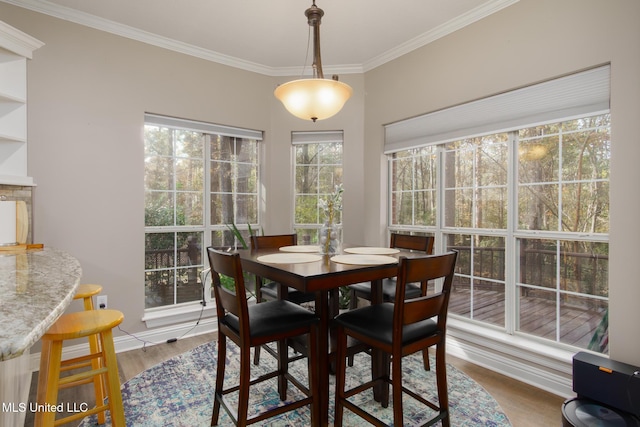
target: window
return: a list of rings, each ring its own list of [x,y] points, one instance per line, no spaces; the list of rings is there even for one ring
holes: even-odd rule
[[[530,117],[531,126],[521,121],[514,125],[505,111],[504,122],[493,116],[495,133],[481,131],[478,136],[456,137],[457,127],[466,128],[465,124],[454,120],[452,128],[438,130],[428,143],[420,144],[417,134],[429,131],[431,117],[417,123],[414,118],[406,128],[395,124],[387,131],[390,181],[389,230],[417,233],[431,232],[436,235],[439,250],[455,249],[459,251],[456,279],[451,296],[449,314],[513,334],[604,353],[608,353],[608,269],[610,122],[608,111],[596,111],[605,104],[591,100],[588,106],[573,106],[594,112],[539,122]],[[608,66],[582,75],[570,76],[570,81],[602,72],[592,83],[575,84],[576,90],[588,92],[608,81]],[[555,115],[567,114],[568,108],[558,108]],[[437,116],[456,113],[455,108],[448,112],[438,112]],[[528,95],[545,88],[533,86]],[[462,106],[458,113],[467,111],[470,106]],[[444,138],[442,142],[436,142],[437,134]],[[558,89],[557,81],[552,81],[554,90]],[[566,99],[573,102],[569,90]],[[599,95],[608,97],[608,91]],[[531,96],[522,98],[531,101]]]
[[[146,114],[144,140],[145,148],[145,308],[163,307],[200,300],[204,297],[200,274],[205,264],[204,250],[207,246],[232,247],[238,245],[233,229],[234,225],[246,238],[250,227],[259,228],[258,202],[259,198],[259,181],[258,143],[262,138],[260,132]]]
[[[318,231],[324,220],[318,202],[333,192],[336,186],[342,184],[342,154],[343,132],[293,132],[292,139],[294,158],[294,173],[295,177],[294,192],[294,228],[300,244],[313,244],[318,243]]]
[[[432,230],[442,236],[445,248],[459,250],[456,280],[452,293],[449,312],[467,319],[577,347],[606,352],[606,337],[600,336],[607,323],[608,269],[608,178],[610,150],[609,115],[605,114],[528,128],[517,131],[461,140],[441,145],[398,152],[390,155],[391,191],[391,230]],[[442,208],[438,209],[424,202],[437,197],[425,197],[424,181],[415,177],[438,176],[443,183]],[[517,223],[512,227],[509,221],[510,211],[517,211]],[[437,150],[441,154],[441,163],[430,161]],[[440,214],[443,222],[428,220],[433,214]],[[514,257],[507,256],[507,247],[517,248]],[[508,271],[514,271],[513,283],[507,282]],[[513,290],[513,302],[508,299],[508,286]],[[511,319],[507,317],[509,303],[513,307]]]

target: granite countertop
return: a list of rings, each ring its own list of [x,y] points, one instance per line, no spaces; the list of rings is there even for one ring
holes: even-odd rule
[[[7,360],[21,355],[40,339],[48,329],[64,312],[72,300],[80,281],[82,270],[79,261],[61,250],[49,248],[18,252],[0,251],[0,331],[0,361]]]

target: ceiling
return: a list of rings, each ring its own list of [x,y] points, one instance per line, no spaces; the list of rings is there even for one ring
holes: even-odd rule
[[[306,64],[305,74],[310,73],[311,53],[307,56],[309,29],[304,13],[313,0],[4,0],[0,0],[4,2],[137,40],[240,68],[268,75],[301,75]],[[325,11],[321,26],[321,47],[324,73],[358,73],[372,69],[513,4],[519,0],[316,0],[316,5]]]

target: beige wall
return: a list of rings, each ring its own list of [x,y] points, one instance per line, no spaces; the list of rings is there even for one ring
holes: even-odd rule
[[[385,204],[384,191],[386,169],[380,153],[383,145],[383,124],[426,113],[605,63],[611,62],[612,159],[611,163],[610,306],[610,356],[615,359],[640,366],[640,336],[637,331],[640,320],[640,279],[634,268],[640,258],[640,223],[638,214],[640,207],[640,168],[636,165],[640,155],[640,138],[637,124],[640,112],[640,4],[637,0],[522,0],[514,5],[425,47],[367,73],[365,81],[367,92],[365,123],[365,138],[370,149],[365,152],[366,231],[371,243],[384,234],[385,212],[379,208]]]
[[[640,256],[640,247],[635,240],[640,237],[640,193],[635,188],[640,180],[640,169],[636,164],[640,151],[636,122],[640,116],[640,3],[636,0],[522,0],[500,12],[363,75],[340,76],[356,93],[339,116],[313,125],[289,116],[271,95],[276,84],[287,79],[272,78],[219,65],[136,42],[0,3],[0,19],[46,43],[28,64],[29,104],[29,173],[37,183],[35,208],[35,241],[66,250],[77,257],[83,265],[83,281],[103,283],[111,306],[121,309],[126,316],[123,328],[132,332],[146,330],[140,319],[144,311],[143,282],[143,169],[142,120],[145,111],[265,131],[265,195],[269,210],[263,219],[266,233],[289,232],[292,216],[289,132],[296,130],[325,129],[345,131],[345,233],[347,241],[384,244],[386,217],[386,167],[382,153],[384,124],[605,63],[611,62],[613,142],[611,189],[611,355],[619,360],[640,365],[640,340],[635,329],[640,322],[640,281],[632,267]]]
[[[0,17],[5,22],[45,43],[28,64],[28,106],[29,174],[36,181],[34,241],[65,250],[79,259],[83,269],[82,281],[102,284],[111,308],[121,309],[125,315],[123,329],[133,333],[147,330],[141,319],[144,313],[144,248],[143,117],[149,112],[265,131],[263,179],[265,202],[270,207],[262,219],[265,233],[292,232],[292,186],[290,133],[295,130],[345,130],[345,160],[352,165],[345,173],[345,187],[349,198],[345,203],[345,223],[354,223],[344,232],[347,239],[361,242],[364,231],[360,208],[363,204],[362,178],[364,79],[362,75],[341,76],[342,80],[352,85],[356,93],[338,117],[313,124],[292,117],[272,95],[276,85],[284,80],[239,70],[112,35],[5,4],[0,2]],[[75,302],[69,310],[81,309]]]

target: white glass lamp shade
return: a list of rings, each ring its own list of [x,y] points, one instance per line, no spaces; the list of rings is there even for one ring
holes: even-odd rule
[[[310,79],[304,79],[288,82],[278,86],[274,92],[275,97],[281,101],[290,113],[299,118],[312,121],[321,120],[331,117],[340,111],[352,93],[352,88],[348,85],[337,80],[327,79],[314,78]]]

